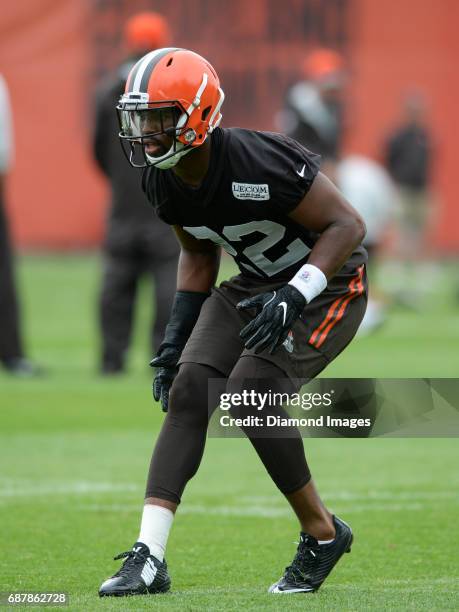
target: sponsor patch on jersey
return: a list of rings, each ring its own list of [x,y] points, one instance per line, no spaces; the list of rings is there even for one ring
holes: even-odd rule
[[[260,184],[240,183],[232,181],[232,192],[234,197],[241,200],[270,200],[270,195],[269,188],[268,184]]]

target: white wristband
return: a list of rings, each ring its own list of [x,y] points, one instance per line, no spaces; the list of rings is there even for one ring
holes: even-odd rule
[[[296,288],[305,298],[308,304],[327,287],[327,279],[323,272],[317,267],[311,264],[305,264],[300,269],[288,283]]]

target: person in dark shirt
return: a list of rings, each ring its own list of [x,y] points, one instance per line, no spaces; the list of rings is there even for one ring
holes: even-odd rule
[[[391,134],[387,144],[386,155],[386,164],[389,172],[396,184],[415,190],[426,190],[430,177],[431,138],[424,119],[424,103],[420,95],[411,94],[405,101],[404,111],[405,115],[403,123]]]
[[[129,55],[113,74],[101,83],[96,93],[96,107],[93,140],[93,153],[99,168],[109,182],[111,198],[104,244],[104,266],[99,308],[99,319],[102,342],[100,370],[105,374],[116,374],[125,370],[125,358],[131,335],[136,294],[140,277],[149,274],[154,282],[154,315],[150,337],[150,349],[157,350],[163,337],[173,300],[178,253],[178,244],[169,228],[154,216],[140,187],[139,171],[129,167],[126,163],[118,138],[118,121],[114,108],[123,92],[127,76],[131,68],[148,49],[164,46],[169,37],[167,24],[163,17],[155,13],[140,13],[127,20],[124,31],[124,39]]]
[[[320,154],[322,158],[322,168],[327,175],[335,181],[336,166],[341,154],[343,127],[343,86],[345,82],[345,71],[343,59],[339,53],[331,49],[323,48],[316,48],[305,57],[302,68],[302,78],[288,89],[284,107],[277,117],[277,122],[282,131],[306,147]]]
[[[431,173],[432,149],[432,140],[425,119],[425,104],[421,94],[413,93],[406,97],[404,105],[404,120],[393,132],[388,139],[385,148],[385,154],[386,166],[397,188],[399,207],[399,253],[401,261],[407,264],[405,283],[411,284],[413,277],[412,265],[425,259],[426,248],[424,243],[425,231],[429,216],[429,189]]]
[[[352,340],[363,317],[367,303],[366,253],[361,244],[365,231],[364,223],[328,178],[319,171],[319,156],[284,135],[236,128],[219,128],[223,95],[215,69],[202,57],[185,49],[165,48],[149,53],[132,68],[118,109],[123,147],[130,164],[144,168],[142,187],[159,217],[173,226],[181,246],[175,302],[163,342],[152,364],[156,369],[152,392],[167,414],[151,460],[139,537],[133,549],[121,555],[125,560],[120,570],[99,587],[101,597],[166,592],[171,586],[164,554],[169,531],[186,484],[197,471],[203,454],[209,418],[221,399],[220,387],[214,392],[212,381],[221,381],[228,393],[296,393],[303,383],[320,373]],[[303,593],[317,591],[343,553],[350,550],[353,536],[349,526],[325,508],[312,481],[299,431],[293,427],[270,429],[262,418],[260,423],[241,425],[276,486],[286,496],[302,527],[297,555],[280,580],[270,587],[270,593]],[[233,256],[241,273],[215,287],[221,248]],[[281,406],[271,405],[266,414],[285,415]],[[238,411],[234,400],[230,414],[246,417],[245,409]]]

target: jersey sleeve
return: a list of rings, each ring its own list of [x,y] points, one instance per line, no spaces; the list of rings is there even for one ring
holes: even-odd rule
[[[267,147],[266,156],[266,171],[269,178],[270,192],[270,204],[277,212],[288,214],[296,208],[310,189],[319,171],[321,156],[310,151],[293,139],[279,134],[272,134]]]

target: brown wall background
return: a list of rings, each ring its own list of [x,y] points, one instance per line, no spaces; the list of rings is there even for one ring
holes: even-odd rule
[[[435,186],[438,196],[438,219],[431,236],[442,252],[459,251],[459,186],[455,178],[457,161],[456,138],[459,128],[455,105],[459,92],[458,68],[459,40],[455,27],[459,21],[459,3],[455,0],[268,0],[156,0],[29,0],[3,4],[0,19],[0,70],[8,80],[13,106],[17,156],[8,186],[8,205],[15,239],[21,247],[55,249],[89,247],[98,244],[102,237],[106,195],[105,185],[93,166],[90,153],[91,97],[95,81],[121,60],[120,31],[125,18],[138,10],[155,9],[169,17],[177,45],[192,48],[208,57],[219,71],[227,97],[224,108],[224,123],[270,130],[287,86],[296,79],[300,62],[308,48],[320,43],[339,49],[348,60],[351,76],[348,97],[349,122],[347,149],[377,157],[384,137],[398,119],[401,97],[407,89],[415,87],[424,91],[429,103],[429,117],[436,143]]]

